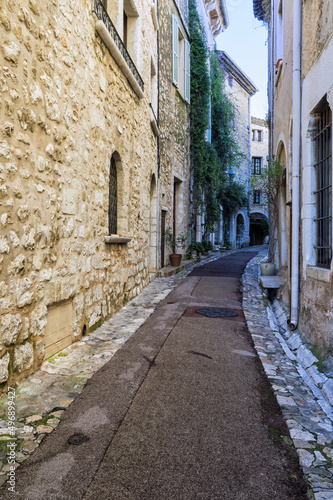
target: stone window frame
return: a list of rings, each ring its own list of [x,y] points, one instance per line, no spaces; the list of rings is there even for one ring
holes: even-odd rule
[[[305,258],[306,276],[317,280],[326,282],[330,280],[330,277],[333,270],[333,257],[331,260],[330,266],[325,268],[317,264],[316,249],[315,249],[317,237],[316,220],[317,213],[316,204],[316,174],[315,170],[316,156],[316,146],[315,139],[317,128],[317,123],[320,118],[320,111],[324,103],[326,102],[332,113],[333,107],[333,96],[328,92],[318,103],[312,111],[309,116],[308,126],[305,145],[305,163],[303,169],[304,184],[302,218],[303,230],[303,245]],[[332,130],[331,128],[331,142],[333,143]],[[332,146],[332,155],[333,153],[333,145]]]
[[[126,199],[126,193],[125,178],[123,166],[121,158],[118,152],[114,151],[110,158],[110,164],[109,168],[111,168],[112,159],[115,163],[116,168],[117,188],[117,224],[117,234],[108,234],[104,239],[106,244],[110,244],[114,243],[119,244],[125,244],[131,241],[131,239],[128,235],[128,215],[127,211],[128,204]],[[108,210],[109,212],[109,205]],[[108,224],[109,226],[109,219]]]
[[[254,190],[253,193],[253,204],[261,204],[261,190]]]
[[[252,157],[253,171],[253,175],[261,175],[262,169],[262,162],[263,158],[261,157],[254,156]],[[260,161],[255,161],[258,160]]]
[[[326,99],[326,101],[318,113],[315,122],[316,130],[313,135],[315,154],[315,160],[313,165],[316,172],[316,182],[314,192],[316,199],[316,235],[315,239],[316,257],[316,263],[317,267],[326,268],[330,269],[332,262],[332,112]]]

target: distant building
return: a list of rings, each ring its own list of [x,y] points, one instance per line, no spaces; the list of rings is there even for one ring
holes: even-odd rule
[[[233,125],[237,142],[240,150],[244,155],[244,160],[242,160],[239,166],[232,166],[228,173],[229,177],[245,187],[246,192],[250,198],[251,154],[251,147],[252,143],[251,138],[251,97],[255,94],[257,90],[254,84],[231,58],[225,51],[216,51],[217,56],[225,72],[225,90],[227,95],[234,107],[234,118]],[[229,227],[224,235],[224,242],[229,241],[233,247],[242,247],[250,244],[250,228],[249,205],[243,207],[239,207],[238,211],[232,216]]]
[[[251,177],[255,182],[251,182],[250,203],[250,245],[259,245],[263,244],[265,238],[268,234],[268,221],[269,213],[267,196],[266,196],[264,183],[259,181],[264,169],[267,166],[267,159],[269,151],[269,130],[267,121],[259,118],[251,117]]]

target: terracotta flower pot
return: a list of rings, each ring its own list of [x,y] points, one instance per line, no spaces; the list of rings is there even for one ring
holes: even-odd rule
[[[179,266],[182,258],[182,254],[170,254],[170,257],[171,265],[176,267]]]

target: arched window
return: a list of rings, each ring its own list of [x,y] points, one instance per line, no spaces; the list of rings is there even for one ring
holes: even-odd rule
[[[109,234],[117,234],[117,173],[116,162],[113,155],[111,158],[110,166],[109,187],[109,207],[108,211],[109,229]]]

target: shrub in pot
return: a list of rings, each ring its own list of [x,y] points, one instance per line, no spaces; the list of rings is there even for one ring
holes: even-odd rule
[[[166,229],[166,240],[171,248],[172,249],[172,253],[170,255],[171,266],[179,266],[181,261],[182,255],[183,254],[176,253],[176,249],[179,248],[185,249],[186,243],[186,238],[184,234],[182,233],[176,237],[175,236],[172,231],[170,227]]]

